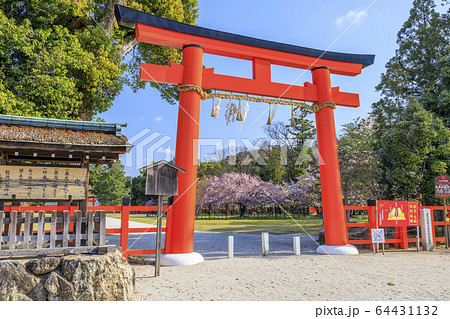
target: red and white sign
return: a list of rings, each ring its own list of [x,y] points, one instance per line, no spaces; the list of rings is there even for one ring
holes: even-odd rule
[[[372,243],[385,243],[385,236],[384,229],[382,228],[379,228],[375,229],[371,229],[371,235]]]
[[[445,198],[450,197],[450,176],[442,175],[435,178],[435,197],[440,198]]]
[[[419,203],[416,201],[377,201],[377,219],[378,227],[390,227],[413,226],[419,226]]]

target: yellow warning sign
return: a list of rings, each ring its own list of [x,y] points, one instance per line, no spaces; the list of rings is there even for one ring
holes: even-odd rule
[[[391,211],[388,216],[388,220],[406,220],[405,215],[402,211],[400,207],[393,207]]]

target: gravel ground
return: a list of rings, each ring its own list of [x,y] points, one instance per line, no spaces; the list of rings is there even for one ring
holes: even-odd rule
[[[270,235],[270,257],[261,257],[261,235],[235,233],[235,258],[227,259],[227,233],[207,233],[195,232],[194,251],[201,253],[206,260],[198,265],[173,267],[161,267],[161,277],[154,277],[154,266],[150,264],[133,266],[136,272],[136,300],[182,301],[195,300],[249,301],[256,300],[262,301],[305,300],[319,301],[334,300],[450,300],[450,250],[437,249],[433,252],[427,252],[388,250],[385,255],[379,254],[375,255],[367,250],[362,250],[359,255],[335,256],[319,255],[315,253],[316,241],[305,235],[301,235],[301,256],[293,255],[292,235]],[[155,247],[155,234],[137,235],[130,236],[131,249],[147,249]],[[118,244],[118,236],[108,236],[110,243]],[[149,263],[153,262],[153,258],[149,256]]]

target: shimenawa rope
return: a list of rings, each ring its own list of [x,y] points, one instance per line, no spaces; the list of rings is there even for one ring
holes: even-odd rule
[[[233,99],[241,101],[242,100],[267,103],[271,105],[290,105],[305,108],[315,113],[324,107],[330,107],[334,109],[336,108],[336,104],[332,102],[326,102],[319,104],[313,103],[315,104],[310,105],[303,102],[292,101],[261,97],[254,97],[229,93],[207,93],[201,89],[198,85],[192,85],[186,84],[188,85],[179,85],[177,89],[181,92],[186,91],[195,91],[199,93],[202,99],[220,98],[221,99]]]

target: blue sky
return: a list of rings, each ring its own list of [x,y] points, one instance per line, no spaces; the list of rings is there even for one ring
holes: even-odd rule
[[[361,106],[357,109],[338,106],[335,112],[336,127],[338,134],[342,125],[358,117],[367,117],[371,109],[371,104],[379,99],[379,94],[375,90],[386,62],[394,55],[396,47],[396,35],[409,14],[413,0],[379,0],[345,33],[355,18],[373,4],[375,0],[324,0],[318,1],[258,0],[231,0],[223,1],[199,0],[199,18],[196,24],[203,27],[269,40],[325,50],[335,42],[330,51],[353,53],[368,53],[376,55],[374,65],[364,68],[362,74],[355,77],[332,75],[332,85],[341,87],[341,91],[359,93]],[[129,138],[145,129],[149,130],[147,137],[154,133],[147,145],[151,148],[152,143],[156,151],[151,151],[154,160],[164,159],[165,155],[164,150],[174,152],[178,109],[176,105],[170,105],[161,99],[158,90],[149,87],[136,93],[126,87],[116,99],[112,108],[99,116],[109,122],[128,123],[128,127],[122,129]],[[227,126],[224,117],[224,107],[227,101],[222,101],[221,113],[218,119],[210,118],[212,100],[202,101],[200,129],[200,138],[221,140],[226,148],[229,139],[236,139],[239,145],[241,139],[247,138],[253,141],[266,136],[263,131],[267,118],[267,112],[260,116],[269,107],[263,103],[250,103],[250,110],[241,131],[238,123],[231,123]],[[246,77],[251,77],[251,62],[205,54],[204,59],[204,67],[215,67],[215,73]],[[297,86],[311,80],[311,71],[276,66],[272,66],[272,81],[291,84],[298,79]],[[274,120],[288,123],[290,116],[290,107],[279,106]],[[137,175],[136,169],[127,167],[127,175]],[[201,153],[215,151],[208,147],[201,147]],[[139,160],[133,166],[143,166],[138,164],[145,164],[145,159]],[[129,159],[136,159],[135,149]],[[143,154],[147,153],[147,149],[143,148]]]

